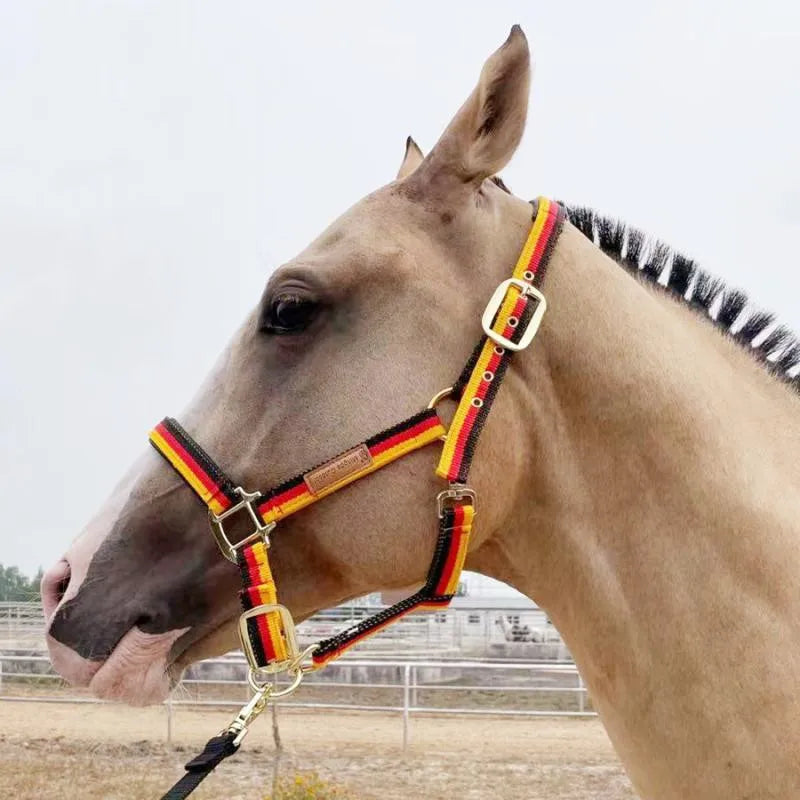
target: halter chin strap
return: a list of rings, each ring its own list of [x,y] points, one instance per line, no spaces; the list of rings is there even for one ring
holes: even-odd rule
[[[271,698],[294,691],[305,672],[323,666],[355,644],[413,610],[446,606],[454,596],[467,553],[475,508],[475,493],[466,484],[478,440],[513,353],[526,348],[534,338],[546,309],[546,300],[539,288],[565,217],[562,207],[546,198],[538,198],[531,230],[511,277],[497,287],[480,320],[484,333],[455,385],[437,395],[427,409],[378,434],[318,466],[265,492],[249,492],[236,485],[192,437],[172,418],[165,418],[150,434],[150,441],[207,506],[212,529],[224,556],[237,563],[242,574],[240,636],[250,667],[249,681],[257,693],[221,736],[235,752],[251,721]],[[301,652],[298,647],[291,613],[279,603],[268,557],[269,537],[277,522],[398,459],[439,440],[445,441],[436,473],[451,484],[437,496],[438,537],[425,585],[412,596]],[[244,511],[255,530],[235,544],[229,540],[224,521]],[[447,433],[434,406],[448,395],[459,401],[455,415]],[[277,692],[264,674],[287,671],[294,679],[288,689]],[[310,654],[312,664],[302,663]]]

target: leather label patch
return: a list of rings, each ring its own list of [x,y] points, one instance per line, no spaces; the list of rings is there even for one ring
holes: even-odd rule
[[[365,444],[361,444],[326,463],[304,474],[303,479],[311,493],[316,495],[333,485],[359,472],[372,464],[373,460],[368,448]]]

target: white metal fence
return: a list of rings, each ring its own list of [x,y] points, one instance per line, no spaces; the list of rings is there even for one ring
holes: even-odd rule
[[[280,704],[284,707],[396,713],[402,720],[404,746],[410,738],[409,721],[415,714],[486,714],[506,716],[593,715],[584,685],[557,632],[538,608],[483,608],[467,606],[407,617],[359,647],[354,653],[309,676],[298,693]],[[101,701],[64,687],[60,678],[52,672],[44,645],[44,621],[39,603],[0,603],[0,701],[17,702],[97,703]],[[166,739],[171,742],[173,714],[177,707],[236,708],[249,698],[245,661],[239,652],[193,665],[165,707]],[[298,627],[301,643],[319,640],[375,611],[375,607],[353,604],[315,615]]]
[[[292,698],[280,702],[281,707],[395,713],[402,719],[403,747],[409,743],[411,717],[420,714],[527,716],[593,716],[586,690],[574,664],[565,662],[514,663],[493,661],[364,659],[350,658],[337,662],[322,673],[312,674]],[[47,656],[24,656],[0,654],[0,702],[105,703],[92,697],[75,693],[63,687],[59,678],[50,671]],[[176,708],[237,708],[250,697],[250,689],[245,678],[210,678],[187,677],[165,704],[165,739],[171,743],[173,715]],[[226,657],[200,662],[207,667],[247,670],[242,657]]]
[[[571,658],[558,633],[541,610],[533,606],[518,608],[496,608],[453,606],[434,612],[406,616],[359,646],[361,654],[388,653],[403,657],[409,655],[438,656],[468,656],[472,658],[489,658],[567,661]],[[0,603],[0,651],[31,647],[43,647],[44,621],[40,603]],[[329,636],[345,627],[366,617],[382,607],[353,603],[318,613],[298,626],[298,633],[301,643],[310,643]]]

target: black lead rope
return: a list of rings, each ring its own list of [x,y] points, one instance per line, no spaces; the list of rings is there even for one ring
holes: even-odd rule
[[[163,796],[160,800],[185,800],[204,779],[224,760],[235,753],[239,749],[239,745],[234,743],[237,734],[227,731],[214,737],[207,742],[203,751],[197,756],[185,764],[186,773]]]

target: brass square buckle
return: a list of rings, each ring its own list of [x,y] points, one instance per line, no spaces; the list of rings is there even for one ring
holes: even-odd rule
[[[546,298],[537,288],[522,280],[515,278],[510,278],[499,284],[486,307],[482,316],[481,322],[484,333],[499,346],[515,352],[526,349],[530,344],[537,332],[547,307]],[[518,342],[514,342],[492,329],[493,322],[502,305],[511,286],[518,288],[521,295],[537,299],[537,306],[526,326],[524,333]]]
[[[296,631],[293,619],[288,609],[280,604],[263,604],[244,612],[239,619],[239,636],[242,650],[244,653],[251,671],[256,674],[269,674],[290,671],[298,666],[301,656],[297,640]],[[251,643],[247,627],[247,620],[268,613],[277,613],[279,617],[287,652],[287,658],[282,661],[264,665],[259,664]]]
[[[218,515],[209,510],[209,521],[216,541],[224,556],[229,560],[235,563],[237,562],[237,550],[244,546],[261,538],[269,548],[269,534],[275,527],[275,523],[265,524],[252,504],[261,496],[259,492],[249,493],[239,486],[235,490],[242,499],[230,508]],[[255,531],[240,541],[234,544],[228,538],[223,525],[223,520],[243,509],[246,509],[255,527]]]
[[[437,508],[438,516],[441,520],[444,514],[446,504],[453,502],[466,501],[475,508],[476,501],[476,494],[474,490],[464,484],[452,483],[448,489],[440,492],[437,496]]]

